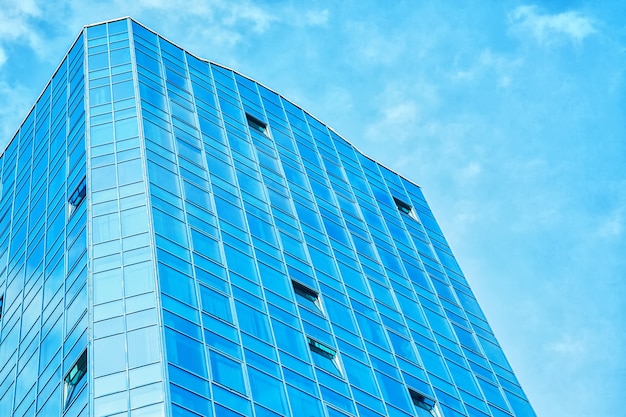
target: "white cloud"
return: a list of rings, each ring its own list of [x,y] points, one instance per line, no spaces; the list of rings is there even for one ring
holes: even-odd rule
[[[560,355],[573,355],[577,356],[581,355],[585,353],[587,349],[586,344],[582,335],[571,335],[567,334],[565,335],[561,335],[558,339],[553,341],[547,345],[547,349]]]
[[[456,68],[450,75],[451,79],[455,81],[466,82],[470,82],[487,77],[499,87],[506,88],[515,80],[516,71],[523,65],[523,60],[518,57],[511,58],[504,55],[495,53],[489,49],[484,49],[474,57],[473,62],[464,67],[457,63]]]
[[[467,180],[472,179],[476,177],[480,174],[482,170],[481,166],[478,162],[474,161],[473,161],[461,169],[460,173],[462,178],[463,179]]]
[[[327,25],[329,17],[329,12],[326,8],[322,10],[310,10],[305,12],[303,16],[303,22],[308,25],[314,26],[318,26]]]
[[[44,53],[45,48],[41,39],[38,35],[39,32],[32,21],[41,15],[41,11],[34,0],[5,0],[0,8],[0,46],[13,42],[26,43],[39,55]]]
[[[620,209],[615,211],[609,215],[601,219],[598,226],[596,230],[596,236],[602,238],[607,238],[620,237],[623,232],[623,210]]]
[[[377,121],[367,127],[366,132],[367,137],[374,141],[392,143],[402,142],[410,138],[415,137],[415,128],[420,119],[419,114],[419,109],[414,100],[408,99],[390,103],[382,107],[380,116],[375,119]]]
[[[34,95],[32,91],[20,85],[10,85],[5,82],[0,81],[0,95],[2,102],[10,105],[0,106],[0,152],[2,152],[7,143],[15,133],[17,128],[32,104],[27,100]]]
[[[548,45],[564,39],[569,40],[575,43],[580,43],[587,37],[596,32],[592,19],[589,18],[576,11],[571,11],[555,14],[541,14],[536,5],[530,5],[516,7],[508,16],[512,31],[521,35],[530,34],[539,44]]]
[[[392,65],[400,62],[406,53],[410,53],[415,54],[415,50],[407,51],[407,33],[381,33],[380,29],[373,24],[360,22],[352,22],[347,25],[347,29],[350,33],[351,42],[355,52],[368,64]]]

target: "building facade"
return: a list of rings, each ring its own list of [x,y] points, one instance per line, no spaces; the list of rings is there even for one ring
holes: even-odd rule
[[[529,417],[535,415],[481,311],[419,187],[366,156],[324,124],[277,93],[236,72],[194,56],[132,20],[122,19],[85,27],[0,158],[0,416],[346,416]]]

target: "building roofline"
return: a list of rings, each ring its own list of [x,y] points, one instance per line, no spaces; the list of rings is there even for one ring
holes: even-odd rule
[[[362,155],[367,158],[390,171],[395,173],[416,186],[422,188],[419,184],[390,168],[361,151],[358,147],[344,137],[332,127],[315,116],[293,101],[284,96],[280,93],[260,82],[236,70],[224,65],[199,56],[189,51],[175,42],[148,27],[130,16],[125,16],[117,18],[110,19],[85,25],[81,30],[65,53],[64,58],[58,65],[55,70],[30,109],[19,125],[15,132],[0,153],[0,155],[4,154],[11,143],[16,137],[22,126],[34,110],[37,104],[55,76],[58,72],[65,60],[76,43],[85,33],[88,28],[112,22],[124,20],[129,20],[179,48],[195,58],[207,63],[215,65],[232,72],[251,81],[276,94],[282,99],[292,104],[300,109],[334,133],[351,146]]]

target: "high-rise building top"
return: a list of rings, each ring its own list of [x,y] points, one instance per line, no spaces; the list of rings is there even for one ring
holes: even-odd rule
[[[0,158],[0,416],[383,416],[492,417],[535,416],[425,200],[420,187],[361,154],[355,147],[290,101],[245,76],[192,55],[129,18],[85,27]]]

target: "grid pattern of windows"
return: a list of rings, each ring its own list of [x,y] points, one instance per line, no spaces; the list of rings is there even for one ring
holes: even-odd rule
[[[142,120],[144,127],[160,289],[172,411],[198,414],[231,412],[246,415],[298,415],[306,408],[311,415],[416,415],[413,392],[423,392],[444,415],[533,415],[425,200],[420,188],[357,152],[354,147],[318,121],[282,97],[235,72],[197,58],[135,23],[133,29]],[[273,392],[271,398],[256,392],[261,384]]]
[[[64,377],[87,347],[88,288],[87,281],[87,205],[79,202],[85,195],[80,186],[86,175],[84,50],[84,38],[81,34],[76,41],[21,126],[0,157],[0,291],[2,302],[0,345],[0,416],[18,415],[59,416],[64,407],[63,400]],[[85,390],[75,392],[66,416],[79,415],[87,409],[88,394]]]
[[[129,20],[121,20],[87,28],[88,132],[88,155],[87,196],[91,203],[89,220],[90,228],[89,254],[91,261],[93,294],[90,299],[92,338],[92,368],[88,371],[93,387],[90,415],[110,415],[129,412],[133,415],[159,415],[165,412],[161,331],[159,326],[160,316],[157,308],[153,240],[149,218],[147,184],[145,177],[145,162],[146,150],[141,139],[136,92],[136,75],[133,69],[133,48]]]
[[[0,323],[0,398],[0,414],[62,416],[95,415],[250,416],[423,416],[534,416],[419,187],[368,158],[318,120],[273,91],[233,71],[198,58],[128,18],[86,27],[15,137],[0,158],[0,302],[4,302]]]

